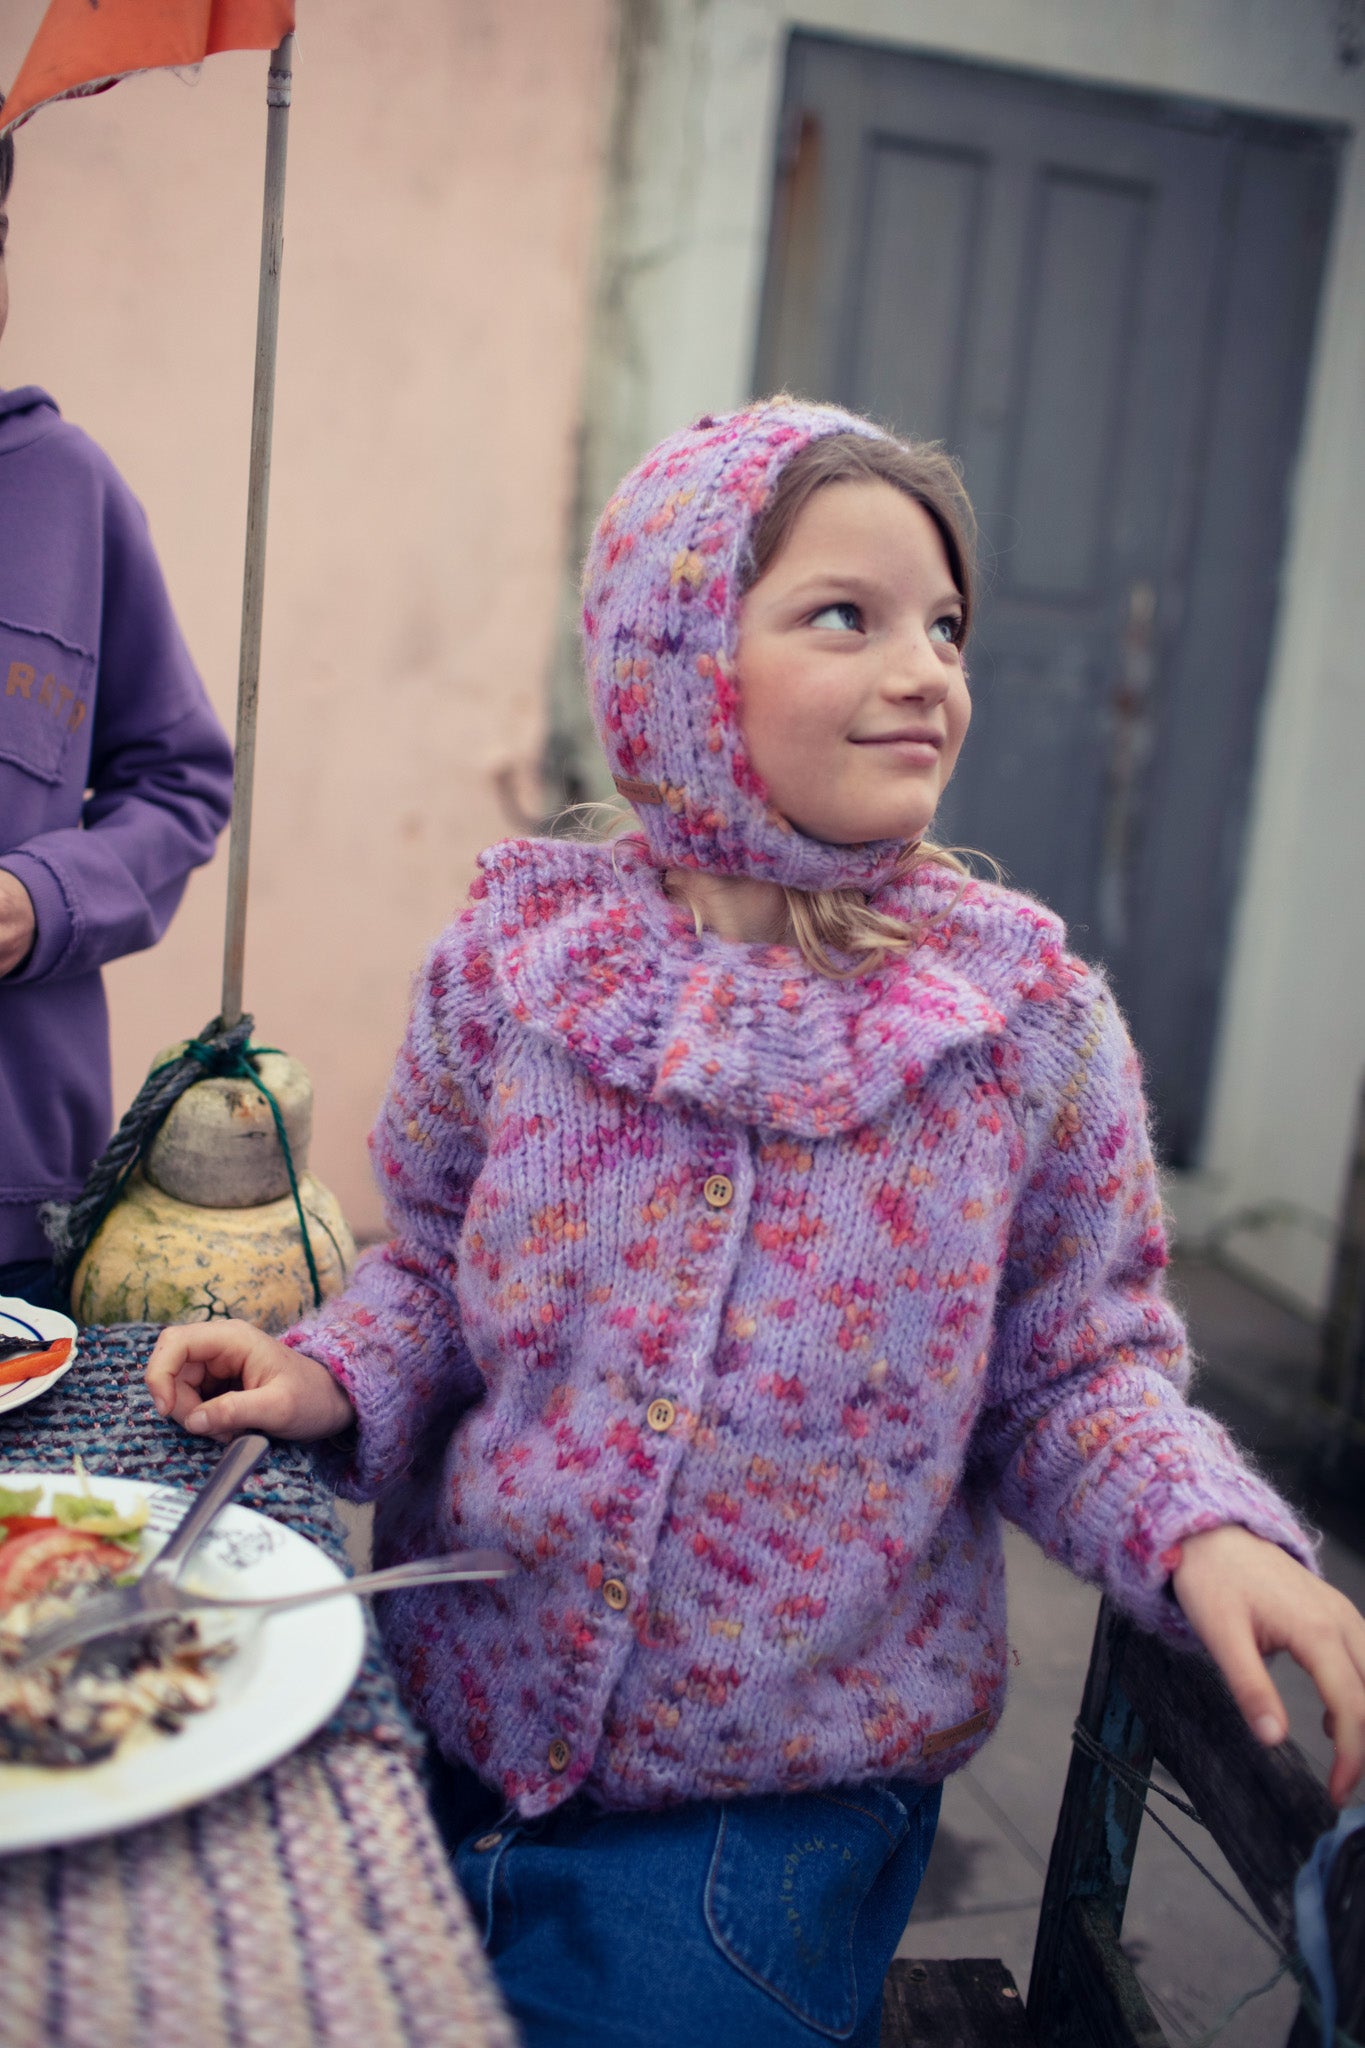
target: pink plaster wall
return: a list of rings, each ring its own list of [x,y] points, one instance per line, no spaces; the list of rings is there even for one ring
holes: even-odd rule
[[[380,1222],[363,1145],[402,1026],[407,983],[427,940],[462,900],[476,850],[508,830],[491,778],[502,763],[535,759],[558,594],[610,68],[610,0],[301,0],[290,150],[246,995],[261,1041],[289,1048],[312,1070],[317,1100],[313,1164],[362,1232]],[[161,74],[40,114],[20,134],[11,215],[11,321],[0,350],[0,384],[42,383],[109,450],[145,504],[187,639],[229,728],[235,689],[263,151],[265,56],[216,57],[191,85]],[[158,1047],[201,1026],[218,1008],[226,838],[160,948],[110,969],[117,1100],[126,1102]],[[44,0],[5,0],[0,26],[0,81],[10,82]]]

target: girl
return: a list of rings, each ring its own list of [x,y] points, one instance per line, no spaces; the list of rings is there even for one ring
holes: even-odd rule
[[[164,1333],[147,1372],[156,1407],[194,1431],[324,1438],[343,1492],[377,1500],[376,1555],[385,1561],[472,1545],[508,1549],[522,1570],[496,1587],[443,1588],[390,1600],[382,1624],[410,1704],[435,1738],[444,1829],[507,1998],[530,2043],[876,2043],[882,1978],[925,1867],[943,1778],[985,1742],[1002,1711],[1006,1649],[1000,1518],[1006,1514],[1152,1629],[1209,1647],[1265,1742],[1288,1725],[1260,1654],[1284,1645],[1314,1674],[1337,1736],[1333,1796],[1345,1799],[1365,1754],[1365,1622],[1310,1574],[1311,1542],[1209,1417],[1184,1405],[1184,1336],[1160,1288],[1166,1249],[1133,1052],[1101,977],[1067,954],[1058,921],[1025,897],[971,879],[926,837],[970,719],[963,653],[972,607],[971,518],[952,465],[842,412],[780,399],[695,425],[656,448],[607,505],[586,567],[584,632],[598,731],[640,829],[613,847],[519,840],[484,854],[470,907],[431,952],[373,1146],[394,1237],[362,1260],[347,1291],[283,1341],[217,1321]]]

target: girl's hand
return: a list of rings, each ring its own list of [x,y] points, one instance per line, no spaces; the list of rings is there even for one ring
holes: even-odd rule
[[[1263,1658],[1286,1649],[1313,1680],[1324,1703],[1323,1727],[1335,1745],[1335,1758],[1327,1791],[1336,1805],[1345,1805],[1365,1766],[1365,1620],[1346,1597],[1314,1577],[1283,1549],[1232,1524],[1186,1538],[1171,1583],[1184,1615],[1220,1669],[1252,1731],[1269,1747],[1285,1739],[1289,1719]]]
[[[308,1440],[335,1435],[355,1421],[355,1412],[346,1394],[323,1365],[240,1320],[213,1320],[165,1329],[157,1341],[146,1370],[146,1382],[158,1413],[172,1418],[190,1432],[226,1439],[253,1429],[284,1439]],[[235,1384],[237,1391],[218,1390]]]

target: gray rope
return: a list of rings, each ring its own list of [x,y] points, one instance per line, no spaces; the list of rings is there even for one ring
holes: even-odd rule
[[[1153,1792],[1184,1813],[1207,1831],[1207,1824],[1192,1805],[1159,1786],[1097,1741],[1078,1720],[1072,1730],[1073,1744],[1089,1758],[1100,1765],[1144,1801],[1149,1792]],[[1280,1945],[1163,1820],[1148,1807],[1145,1814],[1188,1858],[1226,1902],[1276,1955],[1284,1956]]]

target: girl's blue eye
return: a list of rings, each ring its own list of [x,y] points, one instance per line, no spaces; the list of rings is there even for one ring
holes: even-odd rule
[[[935,621],[930,629],[930,636],[952,646],[959,646],[962,636],[963,618],[959,615],[945,615]]]
[[[862,617],[859,607],[852,602],[840,601],[826,606],[812,616],[809,622],[812,626],[856,632],[862,630]]]

